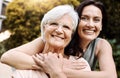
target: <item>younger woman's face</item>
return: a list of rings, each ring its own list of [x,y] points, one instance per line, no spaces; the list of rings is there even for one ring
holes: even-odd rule
[[[80,23],[79,24],[78,31],[79,37],[83,40],[92,40],[96,38],[99,34],[102,29],[102,14],[100,9],[93,5],[89,5],[89,6],[84,7],[82,14],[80,18]]]

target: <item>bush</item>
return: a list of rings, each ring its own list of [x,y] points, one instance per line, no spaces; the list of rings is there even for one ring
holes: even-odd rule
[[[62,4],[74,4],[72,5],[76,6],[80,3],[76,0],[52,0],[54,1],[48,0],[13,0],[13,2],[9,3],[9,4],[6,9],[6,14],[7,18],[8,19],[4,20],[3,25],[4,25],[4,29],[8,29],[11,33],[11,37],[5,41],[4,40],[6,50],[13,48],[28,42],[34,39],[39,36],[40,36],[40,21],[42,18],[44,14],[45,13],[49,10],[55,6]]]
[[[1,56],[6,50],[3,42],[1,42],[0,45],[0,58]]]

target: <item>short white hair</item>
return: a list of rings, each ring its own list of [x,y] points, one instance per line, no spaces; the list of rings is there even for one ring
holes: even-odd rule
[[[44,33],[43,29],[46,24],[52,21],[56,21],[55,20],[60,18],[66,14],[69,14],[67,15],[71,16],[73,23],[73,33],[74,33],[76,29],[78,24],[78,20],[79,18],[77,12],[75,11],[73,6],[71,5],[61,5],[57,6],[52,9],[45,14],[41,22],[41,33],[42,39],[44,37]]]

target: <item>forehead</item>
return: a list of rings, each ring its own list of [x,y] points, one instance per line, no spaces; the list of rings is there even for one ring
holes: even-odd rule
[[[73,26],[73,21],[71,16],[67,14],[66,14],[61,17],[53,21],[56,22],[61,23],[71,27]]]
[[[58,19],[55,21],[63,21],[61,22],[71,23],[72,21],[72,19],[70,15],[66,14],[62,16]],[[64,21],[64,20],[65,20],[66,21]]]
[[[84,7],[82,14],[83,15],[91,15],[95,16],[102,17],[102,15],[101,10],[97,7],[93,5],[89,5],[89,6]]]

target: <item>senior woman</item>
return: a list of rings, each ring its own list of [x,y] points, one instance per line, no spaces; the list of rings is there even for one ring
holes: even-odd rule
[[[40,67],[44,68],[43,69],[42,71],[40,70],[16,70],[13,75],[13,78],[49,78],[47,77],[54,78],[67,78],[67,77],[63,71],[64,62],[66,62],[66,60],[77,61],[84,61],[86,64],[87,65],[85,70],[91,71],[88,63],[82,58],[75,59],[77,58],[71,55],[67,56],[64,54],[64,48],[67,46],[71,39],[74,34],[75,31],[78,23],[78,16],[76,12],[75,13],[74,8],[69,5],[60,5],[47,12],[44,16],[41,23],[42,38],[44,42],[45,42],[43,51],[42,52],[43,54],[38,55],[33,59],[37,62],[38,66],[40,62]],[[77,64],[79,63],[75,64],[73,65],[75,66],[79,65]],[[41,58],[42,57],[44,58]]]

